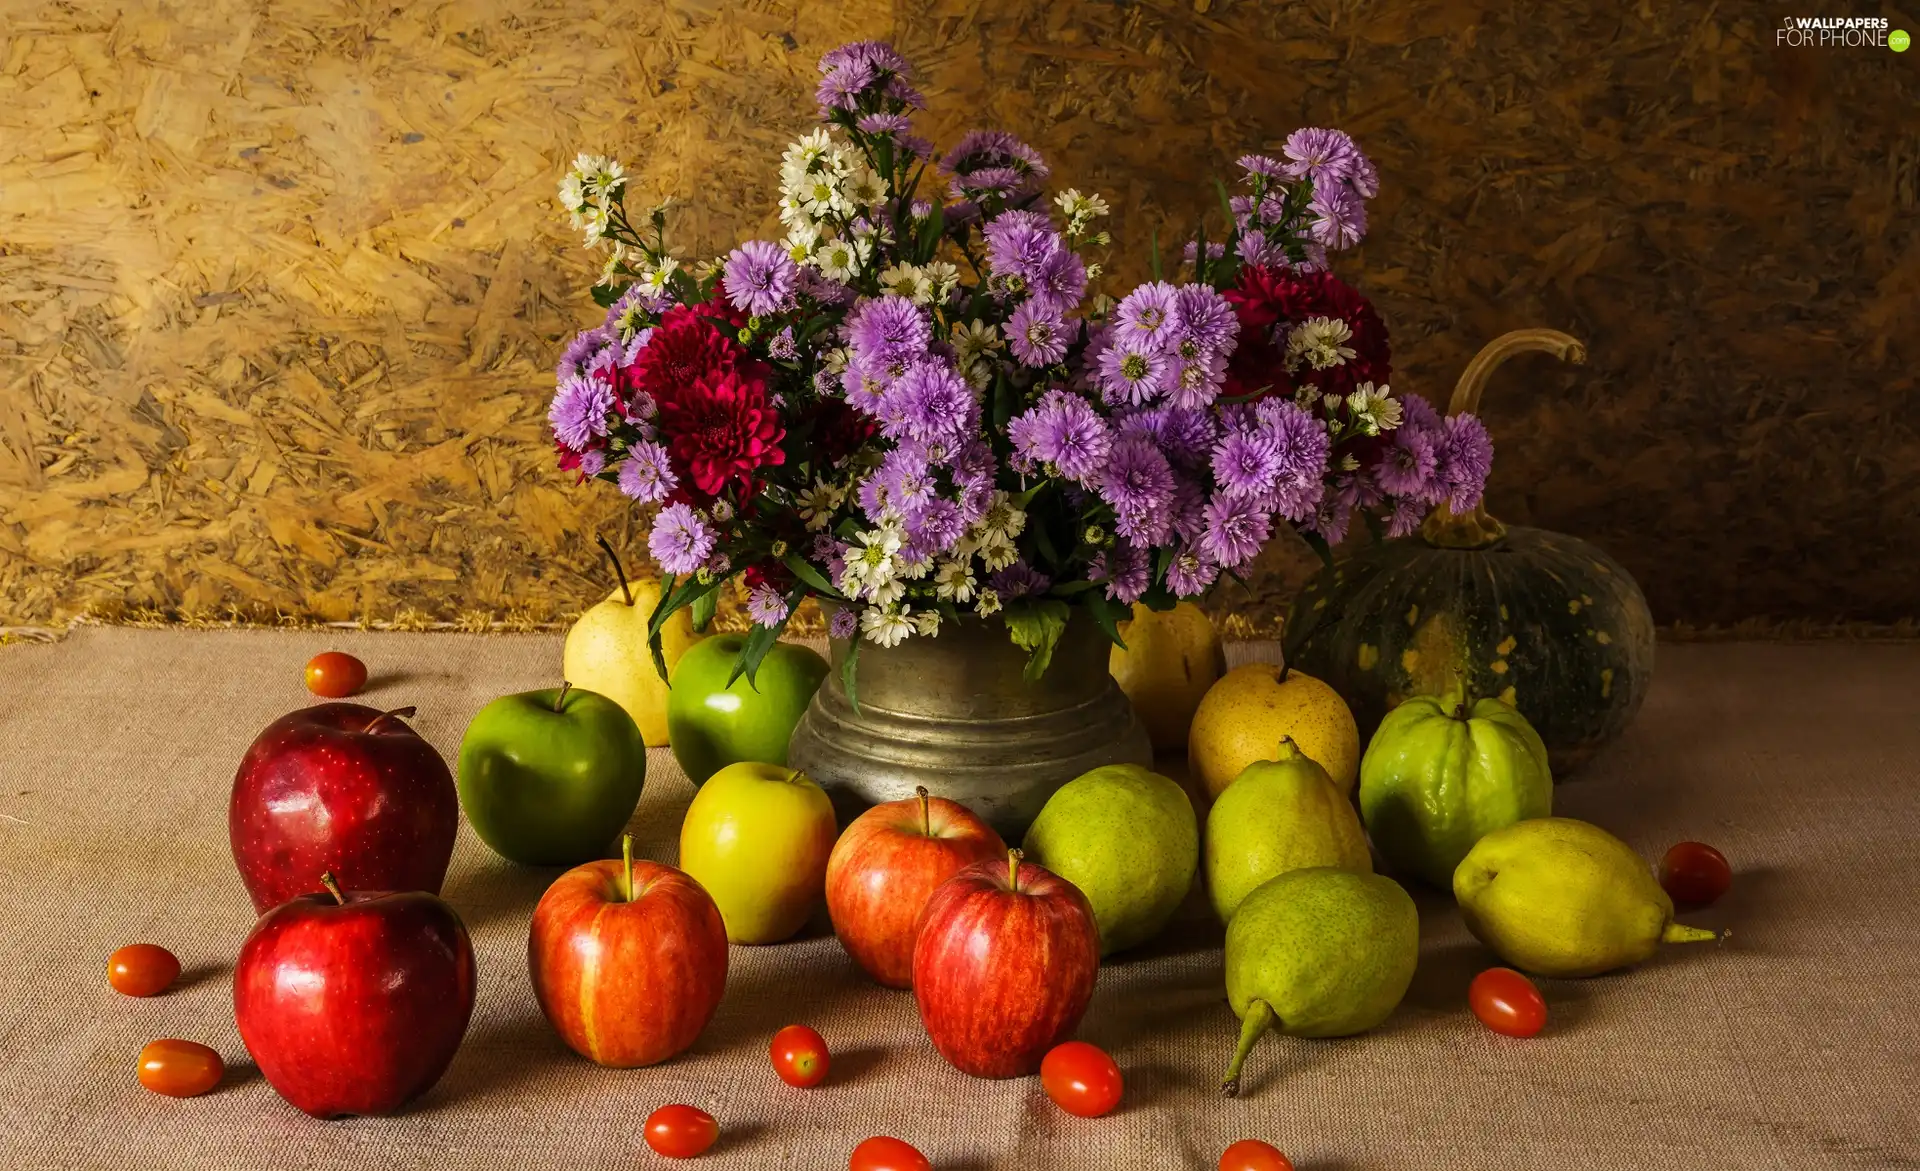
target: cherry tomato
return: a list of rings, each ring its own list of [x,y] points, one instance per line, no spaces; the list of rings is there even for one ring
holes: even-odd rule
[[[109,956],[108,977],[111,987],[123,994],[136,997],[150,997],[166,990],[180,974],[181,966],[177,958],[165,948],[151,944],[142,943],[120,947]]]
[[[1068,1041],[1052,1048],[1044,1057],[1041,1068],[1041,1078],[1044,1089],[1053,1102],[1068,1113],[1085,1118],[1099,1117],[1111,1111],[1120,1101],[1123,1090],[1122,1074],[1115,1062],[1102,1050],[1086,1042]]]
[[[829,1071],[830,1055],[824,1041],[816,1031],[806,1026],[796,1024],[782,1028],[773,1037],[770,1048],[770,1056],[777,1075],[789,1085],[802,1088],[816,1086],[825,1079]]]
[[[338,699],[356,694],[365,684],[368,674],[365,664],[352,655],[336,651],[327,651],[313,657],[305,666],[305,683],[310,692],[323,698]]]
[[[1534,984],[1523,974],[1508,968],[1498,967],[1484,970],[1474,978],[1469,989],[1469,1001],[1473,1012],[1490,1030],[1505,1036],[1520,1038],[1532,1037],[1541,1031],[1546,1021],[1547,1011],[1544,999]]]
[[[138,1056],[137,1075],[140,1083],[153,1092],[174,1097],[191,1097],[206,1093],[218,1084],[224,1073],[224,1064],[219,1054],[210,1047],[194,1042],[176,1039],[158,1039],[147,1044]]]
[[[1294,1166],[1287,1156],[1271,1145],[1257,1139],[1243,1139],[1233,1143],[1223,1152],[1218,1165],[1218,1171],[1294,1171]]]
[[[1661,885],[1676,902],[1691,906],[1703,906],[1713,903],[1725,894],[1731,885],[1732,875],[1728,861],[1717,849],[1704,843],[1688,841],[1676,844],[1664,856],[1661,868]]]
[[[932,1165],[928,1159],[910,1144],[890,1136],[875,1136],[864,1140],[854,1148],[850,1160],[850,1171],[931,1171]]]
[[[669,1158],[693,1158],[707,1151],[717,1139],[719,1132],[718,1124],[712,1116],[694,1107],[682,1104],[674,1104],[660,1107],[647,1118],[644,1133],[645,1141],[656,1152]]]

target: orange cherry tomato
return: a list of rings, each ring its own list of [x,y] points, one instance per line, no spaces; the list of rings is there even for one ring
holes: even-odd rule
[[[932,1165],[925,1155],[904,1141],[888,1136],[875,1136],[864,1140],[854,1148],[850,1160],[850,1171],[932,1171]]]
[[[810,1027],[796,1024],[787,1026],[777,1032],[771,1041],[770,1054],[776,1074],[789,1085],[804,1088],[819,1085],[828,1075],[830,1056],[825,1041]]]
[[[1056,1046],[1045,1055],[1041,1068],[1042,1085],[1050,1098],[1063,1110],[1080,1117],[1093,1118],[1105,1115],[1119,1103],[1123,1092],[1123,1079],[1120,1069],[1108,1054],[1093,1045],[1078,1041],[1069,1041]]]
[[[1715,902],[1727,892],[1731,885],[1732,873],[1727,859],[1715,847],[1699,842],[1688,841],[1674,845],[1664,856],[1661,868],[1661,885],[1676,903],[1692,906],[1704,906]]]
[[[1231,1144],[1223,1153],[1218,1164],[1218,1171],[1294,1171],[1294,1166],[1287,1156],[1271,1145],[1256,1139],[1242,1139]]]
[[[139,943],[118,948],[109,958],[108,971],[109,984],[118,992],[133,997],[150,997],[166,990],[180,974],[181,966],[177,958],[165,948],[153,944]]]
[[[694,1107],[682,1104],[673,1104],[656,1109],[647,1119],[644,1133],[645,1141],[656,1152],[669,1158],[693,1158],[707,1151],[717,1140],[720,1129],[712,1116]]]
[[[305,683],[310,692],[324,698],[337,699],[355,695],[364,685],[368,676],[367,668],[361,660],[345,652],[328,651],[317,655],[308,661],[305,668]]]
[[[1538,1034],[1546,1023],[1547,1009],[1543,996],[1527,977],[1513,969],[1498,967],[1483,971],[1475,977],[1469,988],[1469,1001],[1473,1012],[1490,1030],[1509,1037],[1526,1038]]]
[[[210,1047],[194,1042],[176,1039],[158,1039],[147,1044],[139,1055],[137,1073],[139,1082],[151,1091],[168,1096],[184,1098],[201,1095],[213,1089],[224,1075],[224,1064],[219,1054]]]

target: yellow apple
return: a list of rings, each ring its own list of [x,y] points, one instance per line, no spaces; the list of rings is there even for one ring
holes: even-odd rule
[[[1194,716],[1189,737],[1189,765],[1210,797],[1218,797],[1250,763],[1275,759],[1282,739],[1290,736],[1301,753],[1323,767],[1341,793],[1350,797],[1355,787],[1361,753],[1357,725],[1347,705],[1331,686],[1312,676],[1271,663],[1247,663],[1228,672],[1207,692]]]
[[[700,787],[684,818],[680,840],[680,867],[702,885],[719,907],[730,942],[745,944],[777,943],[797,932],[823,897],[828,861],[838,833],[832,803],[821,787],[796,769],[745,760],[719,769]]]
[[[662,594],[657,580],[624,581],[605,600],[585,611],[569,631],[563,653],[563,678],[575,686],[613,698],[633,718],[648,748],[669,745],[667,716],[668,682],[659,676],[648,646],[648,625]],[[661,631],[662,651],[670,675],[684,652],[702,638],[692,628],[690,609],[683,608],[667,621]]]
[[[1207,691],[1225,670],[1220,644],[1206,612],[1184,600],[1169,611],[1159,612],[1135,602],[1131,619],[1117,626],[1127,649],[1116,646],[1110,650],[1110,671],[1145,726],[1155,751],[1171,751],[1186,747],[1192,718]]]

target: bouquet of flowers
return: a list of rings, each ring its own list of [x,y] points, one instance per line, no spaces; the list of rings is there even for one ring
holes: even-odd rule
[[[832,635],[853,640],[846,662],[848,689],[859,645],[933,636],[964,615],[1000,615],[1036,678],[1077,605],[1114,640],[1132,602],[1165,609],[1246,568],[1281,526],[1290,526],[1324,554],[1359,515],[1379,533],[1407,534],[1438,504],[1465,511],[1479,500],[1493,453],[1484,427],[1472,416],[1441,417],[1423,398],[1391,394],[1387,331],[1367,299],[1327,271],[1328,255],[1360,240],[1378,175],[1350,137],[1333,129],[1301,129],[1287,138],[1281,157],[1242,156],[1238,194],[1218,184],[1224,218],[1213,239],[1199,227],[1169,281],[1154,242],[1153,279],[1118,299],[1090,294],[1107,203],[1073,188],[1045,197],[1049,168],[1035,150],[1005,132],[971,131],[942,156],[912,128],[923,101],[902,58],[883,42],[836,48],[820,60],[820,128],[791,144],[780,161],[782,241],[751,240],[712,262],[687,266],[665,243],[666,205],[630,214],[622,165],[583,154],[560,185],[560,199],[590,246],[608,253],[596,295],[609,313],[565,348],[550,414],[561,466],[609,483],[653,513],[647,547],[665,576],[654,632],[683,606],[710,614],[718,587],[739,574],[754,627],[735,669],[750,676],[804,597],[827,600]]]

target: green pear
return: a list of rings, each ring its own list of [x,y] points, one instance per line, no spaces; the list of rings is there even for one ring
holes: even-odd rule
[[[1290,737],[1283,738],[1273,760],[1251,763],[1229,784],[1212,806],[1206,824],[1205,861],[1210,898],[1222,923],[1228,922],[1244,898],[1266,881],[1291,870],[1330,866],[1362,873],[1373,871],[1366,837],[1354,807],[1323,767],[1302,753]]]
[[[1198,823],[1189,798],[1177,782],[1136,765],[1112,765],[1093,769],[1055,791],[1030,828],[1022,845],[1026,858],[1074,884],[1086,896],[1094,912],[1102,956],[1140,944],[1158,933],[1180,906],[1196,875],[1199,853]]]
[[[1264,883],[1243,901],[1227,927],[1225,946],[1226,983],[1230,1006],[1243,1023],[1239,1041],[1222,1086],[1227,1096],[1237,1095],[1242,1067],[1254,1044],[1271,1028],[1293,1036],[1316,1038],[1345,1036],[1369,1030],[1384,1021],[1406,994],[1418,960],[1419,926],[1416,906],[1404,889],[1386,877],[1334,868],[1292,870]]]
[[[1715,932],[1674,923],[1674,905],[1642,859],[1624,842],[1592,824],[1569,818],[1537,818],[1491,832],[1480,839],[1453,874],[1453,890],[1468,929],[1505,962],[1536,975],[1558,978],[1586,977],[1647,961],[1662,943],[1699,942],[1717,939]]]

